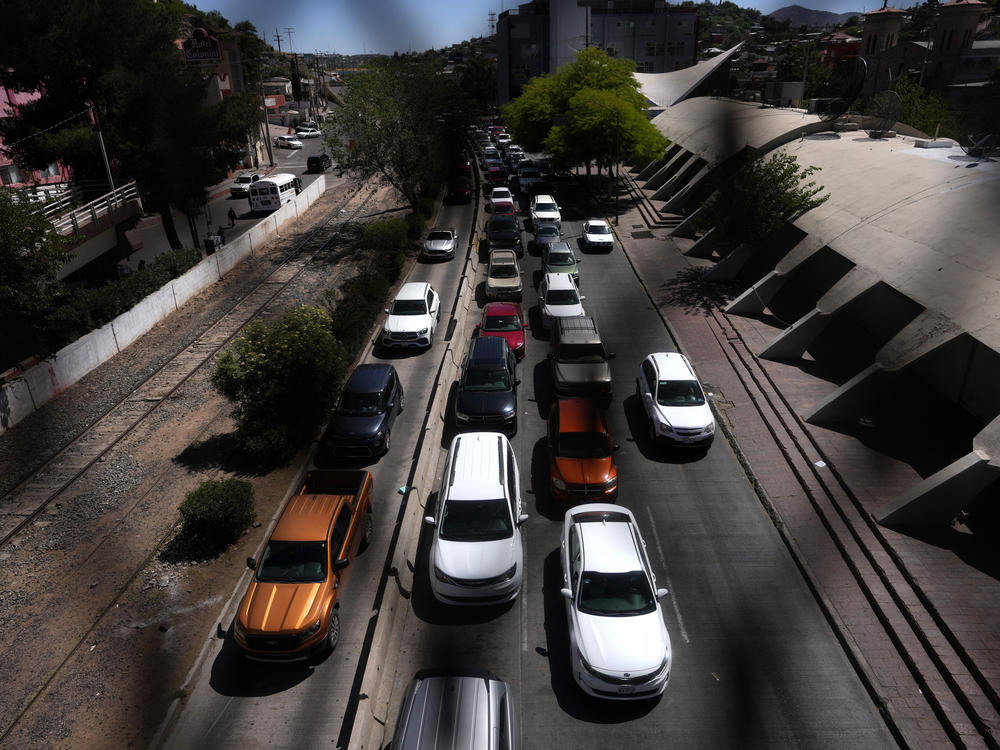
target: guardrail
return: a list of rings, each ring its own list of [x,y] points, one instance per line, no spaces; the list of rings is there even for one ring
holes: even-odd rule
[[[73,191],[47,205],[43,212],[60,234],[67,235],[80,233],[82,227],[97,222],[99,218],[110,214],[114,211],[123,207],[130,201],[140,201],[136,182],[132,181],[81,206],[72,207],[79,195]]]

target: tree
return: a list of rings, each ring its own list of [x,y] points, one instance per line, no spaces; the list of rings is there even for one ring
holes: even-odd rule
[[[232,155],[225,145],[242,140],[252,121],[233,123],[233,118],[224,118],[228,128],[224,133],[218,124],[220,106],[205,106],[205,71],[185,62],[174,44],[183,33],[189,8],[177,0],[103,0],[99,2],[9,0],[4,7],[5,41],[0,53],[0,82],[12,90],[40,92],[42,97],[0,121],[0,131],[17,163],[38,168],[60,161],[72,167],[76,181],[106,180],[95,129],[99,125],[116,184],[135,178],[152,209],[160,213],[171,247],[181,247],[169,206],[173,205],[190,215],[205,203],[204,186],[222,180]]]
[[[441,75],[439,61],[410,59],[398,55],[387,61],[377,61],[363,72],[349,79],[343,101],[332,117],[332,139],[328,143],[331,154],[342,170],[363,179],[376,175],[400,192],[415,212],[423,192],[439,184],[444,175],[453,152],[461,142],[458,131],[469,119],[458,86],[452,78]]]
[[[0,190],[0,269],[0,338],[4,350],[22,351],[26,345],[36,342],[41,336],[45,314],[65,288],[56,278],[59,271],[71,257],[70,238],[62,236],[34,205],[18,203],[8,190]]]
[[[497,95],[497,73],[496,64],[488,58],[482,55],[475,55],[468,58],[461,70],[460,85],[462,90],[467,98],[476,103],[481,111],[486,111],[490,108],[495,106]]]
[[[765,156],[756,157],[745,151],[738,155],[727,169],[722,170],[716,180],[716,191],[706,204],[702,224],[715,228],[728,238],[756,245],[785,223],[824,203],[830,195],[820,196],[823,186],[808,178],[820,168],[812,166],[802,168],[794,155],[781,151]]]
[[[940,95],[924,88],[907,76],[902,76],[896,80],[893,88],[899,96],[902,104],[899,117],[899,121],[916,129],[930,136],[938,135],[958,140],[961,135],[957,117]]]
[[[243,335],[217,360],[211,378],[213,386],[234,405],[233,415],[237,426],[236,434],[239,444],[250,454],[267,460],[284,460],[311,438],[328,413],[336,393],[336,386],[347,365],[342,346],[332,333],[330,316],[325,310],[312,307],[302,307],[288,313],[278,324],[269,327],[259,320],[250,324]]]

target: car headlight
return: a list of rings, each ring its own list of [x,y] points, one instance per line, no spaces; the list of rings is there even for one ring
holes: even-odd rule
[[[466,414],[457,410],[456,411],[456,418],[460,421],[468,421],[470,417]]]
[[[579,654],[579,663],[582,668],[590,674],[594,676],[599,678],[603,678],[604,674],[598,670],[592,667],[583,656],[582,654]]]
[[[388,337],[391,335],[389,330],[387,327],[383,327],[382,331],[382,335],[386,337]]]
[[[515,563],[506,571],[498,577],[498,582],[504,582],[513,579],[516,573],[517,569],[517,564]]]
[[[557,477],[552,477],[553,486],[557,489],[562,491],[566,490],[566,484],[561,478]]]
[[[444,583],[452,584],[453,582],[451,578],[446,574],[435,564],[433,568],[435,577],[438,580]]]
[[[661,418],[658,421],[658,426],[661,431],[672,431],[672,427],[669,422]]]
[[[606,481],[604,486],[606,490],[610,491],[616,488],[618,480],[616,476]]]
[[[320,618],[310,625],[308,629],[300,633],[300,637],[303,641],[316,634],[319,630],[322,624],[322,618]]]
[[[429,327],[426,327],[421,329],[416,333],[419,335],[426,335],[429,331]]]
[[[234,633],[238,636],[245,639],[247,636],[247,632],[240,622],[238,615],[234,621]]]

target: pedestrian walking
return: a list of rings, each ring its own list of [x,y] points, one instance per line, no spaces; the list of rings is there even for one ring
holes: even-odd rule
[[[230,206],[228,213],[228,218],[230,222],[230,227],[234,227],[236,222],[237,216],[235,210]]]
[[[220,225],[217,230],[217,234],[219,238],[220,244],[224,246],[226,244],[224,232],[224,227]]]

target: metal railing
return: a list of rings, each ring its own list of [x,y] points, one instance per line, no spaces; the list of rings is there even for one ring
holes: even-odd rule
[[[61,234],[67,235],[80,233],[82,227],[98,221],[98,219],[124,207],[129,201],[140,201],[136,182],[132,181],[83,205],[76,205],[80,199],[80,193],[74,188],[61,197],[45,206],[43,213]]]

